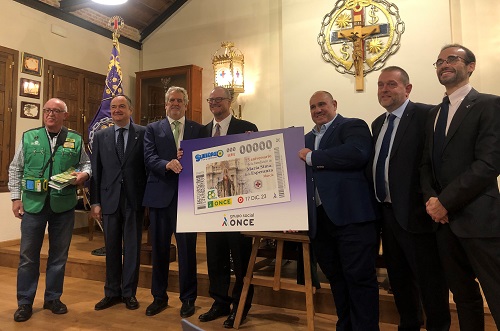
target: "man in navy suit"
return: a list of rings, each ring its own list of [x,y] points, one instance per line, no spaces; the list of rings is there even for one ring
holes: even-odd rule
[[[195,122],[186,119],[185,114],[189,100],[187,92],[183,87],[171,86],[165,94],[165,106],[167,118],[147,125],[144,141],[144,152],[145,162],[148,172],[147,184],[143,202],[144,206],[149,207],[150,223],[149,233],[152,244],[152,282],[151,291],[154,301],[147,307],[146,316],[156,315],[168,306],[168,297],[167,293],[170,257],[171,234],[175,234],[178,252],[180,299],[182,303],[180,316],[184,318],[194,315],[197,295],[196,233],[176,233],[177,213],[178,175],[183,169],[177,157],[181,140],[199,138],[203,126]]]
[[[209,279],[209,294],[215,300],[209,311],[199,316],[200,321],[205,322],[213,320],[223,316],[229,316],[222,325],[226,328],[233,328],[237,309],[243,285],[243,280],[246,273],[251,252],[252,238],[243,236],[240,232],[214,232],[206,234],[207,256],[207,263]],[[258,131],[256,124],[232,117],[230,107],[232,99],[230,92],[222,87],[216,87],[211,93],[208,99],[210,109],[214,116],[214,120],[207,124],[203,129],[205,137],[219,136]],[[250,286],[243,313],[242,321],[245,319],[250,308],[253,295],[253,286]],[[231,296],[229,296],[230,278],[231,269],[230,262],[231,256],[233,260],[234,272],[236,279]]]
[[[95,134],[93,142],[91,163],[93,171],[90,190],[91,216],[97,219],[102,217],[106,250],[106,280],[104,289],[105,297],[95,305],[95,310],[105,309],[123,301],[128,309],[137,309],[139,304],[135,297],[137,288],[140,262],[140,253],[142,234],[143,211],[142,202],[146,180],[146,173],[144,162],[143,142],[145,127],[130,122],[132,111],[131,100],[122,94],[113,98],[110,105],[111,116],[115,125],[99,131]],[[122,246],[123,248],[123,265],[122,262]]]
[[[378,80],[378,103],[388,111],[375,119],[372,125],[375,147],[375,153],[370,171],[374,181],[374,187],[381,211],[383,253],[394,298],[400,317],[398,330],[419,331],[423,321],[422,306],[425,312],[426,320],[426,330],[449,331],[451,320],[449,309],[449,293],[437,251],[434,223],[425,211],[418,173],[425,139],[425,125],[431,105],[410,102],[409,97],[412,87],[407,72],[399,67],[392,66],[382,70]]]
[[[431,111],[426,130],[426,140],[421,169],[421,180],[427,212],[438,225],[438,229],[436,233],[439,253],[448,283],[456,304],[461,330],[484,330],[484,315],[483,300],[477,279],[480,284],[496,325],[500,328],[500,197],[497,179],[500,172],[500,97],[481,93],[472,88],[469,82],[469,77],[475,69],[476,59],[472,51],[460,44],[451,44],[443,47],[435,64],[438,80],[446,89],[446,94],[442,104]]]
[[[315,126],[305,137],[305,148],[299,151],[299,157],[306,163],[307,187],[309,219],[309,232],[313,249],[319,265],[330,283],[336,307],[338,319],[337,331],[352,330],[368,331],[378,330],[379,310],[378,286],[375,267],[378,240],[376,220],[377,216],[369,183],[365,175],[365,169],[372,153],[373,147],[372,138],[367,124],[359,119],[345,118],[336,113],[337,105],[331,94],[325,91],[317,91],[310,97],[310,113]]]

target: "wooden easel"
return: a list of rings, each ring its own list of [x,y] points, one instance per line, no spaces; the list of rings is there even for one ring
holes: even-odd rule
[[[253,245],[249,263],[235,319],[234,328],[238,329],[240,325],[249,288],[251,284],[273,288],[276,291],[283,289],[300,292],[304,292],[306,297],[306,306],[308,331],[314,331],[314,308],[313,297],[314,291],[311,278],[311,272],[309,238],[307,234],[303,233],[262,232],[251,232],[243,234],[253,238]],[[305,285],[298,284],[281,280],[281,266],[282,262],[284,241],[298,242],[302,244],[304,267]],[[261,239],[271,239],[276,240],[277,244],[275,270],[273,279],[254,278],[253,272]]]

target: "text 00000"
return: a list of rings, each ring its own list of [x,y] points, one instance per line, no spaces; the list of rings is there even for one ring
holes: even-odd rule
[[[252,144],[248,144],[242,145],[240,147],[240,154],[250,153],[253,152],[262,151],[268,149],[268,150],[272,148],[272,143],[271,139],[266,141],[262,141],[259,143],[256,142]]]

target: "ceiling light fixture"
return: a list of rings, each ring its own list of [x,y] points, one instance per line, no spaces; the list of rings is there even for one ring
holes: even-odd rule
[[[120,5],[125,3],[129,0],[92,0],[93,2],[104,5]]]

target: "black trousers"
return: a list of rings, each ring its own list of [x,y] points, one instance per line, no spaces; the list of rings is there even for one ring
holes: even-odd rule
[[[444,274],[439,257],[435,233],[414,234],[403,229],[397,221],[391,205],[382,205],[382,239],[384,258],[387,265],[388,274],[396,305],[400,316],[399,331],[418,331],[423,323],[422,305],[426,318],[425,326],[428,331],[448,331],[451,323],[449,307],[449,293]]]
[[[252,247],[252,238],[243,236],[240,232],[219,232],[217,233],[206,233],[207,257],[207,263],[209,279],[210,283],[209,288],[209,294],[215,300],[213,307],[228,309],[233,303],[233,309],[237,309],[243,286],[243,281],[246,274]],[[231,296],[229,295],[230,281],[230,256],[233,260],[234,274],[236,279]],[[254,290],[251,284],[245,304],[245,311],[247,313],[250,308]]]
[[[127,297],[135,296],[137,288],[140,262],[140,254],[142,234],[143,209],[138,210],[134,210],[127,201],[123,188],[120,193],[120,200],[118,209],[114,214],[103,214],[103,225],[106,253],[106,269],[105,296],[112,297],[120,296]],[[123,248],[123,264],[122,261],[122,246]]]
[[[312,246],[320,267],[330,283],[336,307],[338,319],[336,331],[379,331],[379,293],[375,265],[378,243],[378,228],[375,221],[370,222],[350,224],[343,226],[336,226],[327,216],[322,206],[317,208],[317,235],[312,241]]]
[[[439,252],[445,272],[446,278],[456,304],[460,327],[461,331],[477,331],[484,330],[484,316],[483,299],[476,278],[478,279],[492,315],[498,328],[500,323],[500,238],[460,238],[455,235],[448,224],[440,224],[436,234],[438,243]]]

